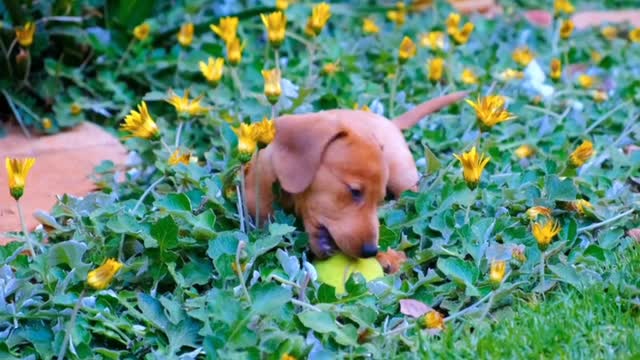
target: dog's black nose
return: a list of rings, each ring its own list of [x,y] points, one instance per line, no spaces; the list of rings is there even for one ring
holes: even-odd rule
[[[363,258],[368,258],[376,256],[378,252],[378,248],[376,245],[370,244],[364,244],[361,251],[361,254]]]

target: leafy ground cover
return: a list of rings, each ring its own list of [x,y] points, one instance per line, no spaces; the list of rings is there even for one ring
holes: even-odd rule
[[[289,4],[285,36],[278,48],[271,45],[259,14],[275,11],[271,4],[226,2],[214,5],[203,2],[147,4],[140,0],[129,8],[108,4],[62,7],[37,4],[27,10],[4,5],[15,27],[34,17],[41,17],[31,44],[14,42],[15,33],[2,28],[3,52],[13,51],[0,65],[12,71],[3,81],[3,96],[26,129],[54,132],[84,119],[99,121],[119,135],[133,153],[120,182],[120,169],[105,161],[94,174],[102,190],[81,199],[66,196],[41,220],[47,225],[28,235],[35,253],[24,252],[28,242],[14,242],[0,249],[0,352],[4,358],[286,358],[382,358],[443,357],[455,352],[460,357],[637,357],[638,265],[637,225],[639,151],[630,146],[638,143],[638,101],[640,34],[628,25],[573,31],[566,8],[557,14],[552,28],[536,28],[517,16],[521,8],[508,3],[505,16],[491,20],[477,16],[456,18],[448,3],[423,8],[332,3],[329,18],[307,27],[314,4]],[[429,98],[466,88],[475,104],[490,95],[485,112],[463,102],[425,120],[406,134],[424,176],[418,190],[380,207],[381,248],[403,251],[408,255],[399,272],[367,282],[359,273],[351,276],[341,296],[318,279],[302,228],[293,215],[278,211],[270,224],[256,230],[243,214],[237,171],[255,143],[240,148],[234,128],[280,114],[359,106],[392,117]],[[477,179],[455,158],[474,149],[490,159]],[[269,90],[278,101],[272,106],[265,95],[262,69],[281,69],[282,80]],[[210,58],[225,58],[221,80],[199,65]],[[239,15],[238,31],[219,31],[224,15]],[[115,259],[117,274],[92,272],[108,259]],[[116,127],[129,114],[129,131]],[[141,130],[133,121],[139,118],[148,126]],[[92,16],[93,10],[104,11],[105,18]],[[75,49],[77,57],[62,56]]]

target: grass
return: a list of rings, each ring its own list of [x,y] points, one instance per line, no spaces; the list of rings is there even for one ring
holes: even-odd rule
[[[606,282],[595,282],[582,290],[564,286],[543,298],[532,296],[525,300],[519,300],[512,308],[494,313],[495,321],[489,325],[481,320],[470,322],[460,329],[443,332],[442,338],[428,344],[430,358],[454,358],[507,359],[636,359],[640,356],[640,311],[639,305],[640,289],[640,246],[636,245],[619,254],[614,266],[609,269]]]

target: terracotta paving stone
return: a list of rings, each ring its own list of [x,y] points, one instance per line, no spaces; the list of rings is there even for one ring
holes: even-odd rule
[[[96,188],[90,178],[94,168],[104,160],[111,160],[117,165],[125,164],[126,150],[118,140],[95,124],[85,122],[72,130],[54,135],[35,137],[29,140],[16,128],[9,128],[7,136],[0,138],[0,230],[0,245],[12,239],[2,233],[21,230],[14,199],[10,197],[4,157],[35,157],[36,161],[26,181],[25,195],[20,200],[29,230],[33,230],[39,223],[33,215],[36,210],[50,210],[56,202],[56,195],[68,194],[76,196],[84,196]]]

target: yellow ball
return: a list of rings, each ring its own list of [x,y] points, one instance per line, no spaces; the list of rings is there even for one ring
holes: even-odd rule
[[[314,265],[317,271],[318,279],[325,284],[335,287],[337,295],[345,293],[345,284],[349,277],[353,273],[360,273],[368,281],[385,276],[383,270],[376,258],[357,259],[351,258],[341,253],[340,253],[325,260],[317,261]]]

